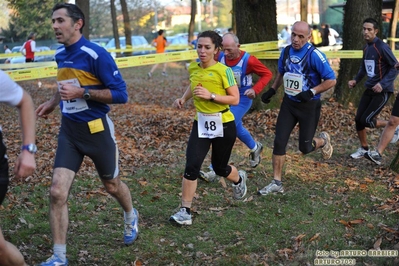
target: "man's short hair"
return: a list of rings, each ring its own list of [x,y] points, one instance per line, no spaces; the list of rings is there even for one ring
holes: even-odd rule
[[[378,23],[375,19],[371,18],[367,18],[363,21],[363,25],[365,23],[369,23],[373,24],[374,29],[379,29],[379,27]]]

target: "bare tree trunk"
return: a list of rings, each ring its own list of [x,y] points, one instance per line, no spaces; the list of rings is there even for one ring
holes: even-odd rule
[[[124,26],[125,35],[126,39],[126,48],[134,48],[132,45],[132,34],[130,24],[129,12],[127,6],[126,0],[120,0],[120,2],[122,10]],[[125,55],[128,56],[132,55],[132,52],[125,52]]]
[[[325,13],[328,8],[328,0],[319,0],[319,6],[320,22],[322,23],[326,21],[325,17]]]
[[[188,31],[188,40],[190,44],[194,37],[195,22],[195,18],[197,11],[197,1],[195,0],[191,0],[191,14]]]
[[[362,50],[365,44],[362,34],[363,21],[368,17],[376,19],[381,26],[381,21],[382,1],[368,0],[352,0],[347,2],[344,8],[343,43],[343,50]],[[350,101],[357,105],[363,92],[363,86],[365,79],[353,89],[348,89],[347,82],[354,78],[358,71],[361,64],[363,64],[362,59],[343,59],[340,63],[340,67],[338,75],[337,83],[335,87],[334,94],[337,100],[346,106]],[[380,29],[379,33],[383,32]]]
[[[115,47],[116,49],[120,49],[120,43],[119,39],[118,26],[116,17],[116,13],[115,0],[110,0],[110,4],[112,23],[112,28],[113,34],[115,41]],[[117,57],[121,56],[120,55],[120,53],[117,53]]]
[[[390,22],[390,37],[392,38],[396,38],[397,24],[398,20],[399,4],[399,0],[395,0],[395,4],[392,11],[392,18]],[[391,40],[390,43],[391,50],[395,50],[395,42]]]
[[[239,0],[234,0],[233,6],[235,10],[236,34],[242,44],[269,41],[275,41],[277,34],[277,21],[276,19],[277,13],[275,0],[249,0],[245,1]],[[277,60],[260,60],[274,73],[277,71]],[[266,107],[261,102],[259,96],[253,102],[253,109],[258,110]]]
[[[306,21],[307,23],[308,9],[308,0],[300,0],[300,11],[301,19],[302,21]]]
[[[231,12],[232,18],[232,23],[231,27],[232,27],[234,33],[236,33],[237,32],[236,19],[235,13],[237,9],[235,7],[235,1],[233,1],[232,4],[232,8]]]
[[[85,17],[85,25],[83,29],[83,36],[87,39],[91,38],[90,37],[90,2],[86,0],[76,0],[76,4],[82,11]]]

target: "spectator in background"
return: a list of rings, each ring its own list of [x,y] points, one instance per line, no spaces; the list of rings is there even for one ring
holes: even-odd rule
[[[34,62],[34,53],[36,52],[40,52],[40,50],[36,49],[36,44],[35,40],[36,34],[32,32],[32,33],[29,34],[28,39],[22,46],[20,50],[21,53],[24,54],[25,58],[25,62]]]
[[[4,45],[5,54],[10,54],[13,52],[9,49],[8,45]],[[4,63],[10,63],[11,58],[7,58]]]
[[[151,44],[152,46],[156,47],[156,53],[163,53],[165,52],[165,48],[170,44],[167,41],[166,37],[164,37],[164,30],[159,30],[158,33],[158,37],[153,40]],[[152,74],[158,66],[160,64],[155,64],[148,73],[148,77],[151,78],[152,76]],[[163,76],[167,76],[166,70],[167,64],[165,63],[164,62],[162,74]]]
[[[328,37],[329,41],[329,45],[332,46],[336,44],[337,43],[336,38],[340,37],[339,36],[339,33],[335,30],[333,28],[329,27],[329,33]]]
[[[285,45],[286,44],[291,44],[291,35],[290,37],[291,33],[290,30],[288,26],[285,26],[281,32],[281,37]]]
[[[5,54],[11,53],[13,52],[9,49],[8,45],[4,45]]]
[[[317,47],[321,46],[322,40],[321,34],[317,26],[318,25],[313,25],[311,35],[312,33],[312,37],[311,42],[315,47]]]
[[[234,34],[234,32],[233,28],[228,28],[227,34],[228,33]]]
[[[323,23],[322,22],[321,27],[322,28],[321,33],[322,41],[321,46],[329,46],[329,26],[327,24]]]

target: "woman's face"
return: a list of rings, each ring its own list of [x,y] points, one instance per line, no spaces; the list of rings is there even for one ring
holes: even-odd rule
[[[214,60],[214,56],[217,52],[217,48],[216,50],[215,45],[212,41],[211,38],[207,37],[201,37],[198,39],[197,48],[197,53],[199,58],[201,62],[210,62],[208,61]]]

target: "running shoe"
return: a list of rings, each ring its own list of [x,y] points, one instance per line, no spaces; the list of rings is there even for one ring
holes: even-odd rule
[[[354,159],[358,159],[363,158],[365,153],[367,153],[367,149],[366,151],[363,147],[359,147],[361,148],[358,148],[358,150],[350,155],[350,157]]]
[[[215,182],[218,178],[218,177],[214,171],[212,170],[208,172],[206,172],[200,171],[200,178],[205,181],[208,182]]]
[[[260,156],[263,149],[263,145],[259,142],[256,142],[257,146],[255,150],[256,151],[250,152],[249,157],[249,162],[251,167],[254,168],[258,166],[261,160],[261,156]]]
[[[129,245],[131,244],[137,239],[138,235],[138,225],[139,215],[137,210],[135,209],[133,209],[135,216],[135,218],[130,225],[125,223],[124,236],[124,243],[125,245]]]
[[[283,185],[277,185],[274,179],[273,181],[272,179],[271,183],[262,189],[258,191],[258,195],[267,195],[273,193],[283,193],[284,191]]]
[[[380,155],[378,151],[374,150],[372,151],[370,150],[364,154],[364,157],[368,159],[378,165],[380,165],[382,160],[382,156]]]
[[[322,147],[321,152],[322,150],[322,155],[324,159],[328,159],[331,158],[333,151],[333,147],[332,147],[329,134],[326,132],[321,132],[319,136],[321,138],[325,140],[325,145]]]
[[[247,192],[247,188],[246,184],[247,176],[246,172],[243,170],[239,170],[238,173],[241,178],[242,179],[240,183],[236,185],[233,184],[233,195],[234,199],[238,200],[243,199]]]
[[[394,136],[393,137],[390,142],[391,143],[396,143],[399,139],[399,126],[397,126],[395,130]]]
[[[187,213],[186,208],[180,208],[180,211],[170,217],[169,220],[171,222],[180,225],[191,225],[192,223],[192,215]]]
[[[55,254],[48,259],[44,262],[39,265],[42,266],[67,266],[68,264],[68,260],[63,261]]]

